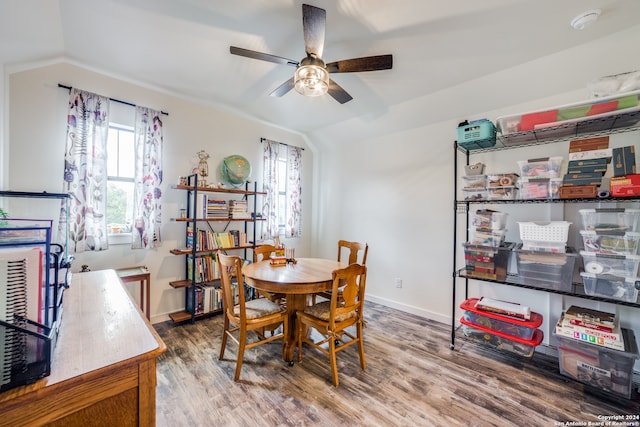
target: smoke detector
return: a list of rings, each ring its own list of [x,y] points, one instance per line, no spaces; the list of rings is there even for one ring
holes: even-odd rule
[[[570,23],[572,27],[576,30],[580,30],[584,29],[592,24],[597,20],[601,13],[601,9],[594,9],[582,13],[574,18]]]

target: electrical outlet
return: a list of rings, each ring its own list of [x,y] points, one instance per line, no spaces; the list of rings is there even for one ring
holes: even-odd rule
[[[395,278],[394,281],[395,287],[398,288],[402,288],[402,279],[400,278]]]
[[[460,205],[460,204],[456,206],[456,210],[457,214],[466,214],[467,212],[467,206],[465,205]]]

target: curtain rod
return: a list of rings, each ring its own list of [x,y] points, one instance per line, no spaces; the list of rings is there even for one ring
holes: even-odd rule
[[[109,97],[110,100],[116,102],[126,105],[134,107],[138,106],[137,105],[132,103],[116,99]],[[62,88],[69,90],[69,91],[73,88],[59,83],[57,87]],[[161,114],[169,116],[169,113],[162,111],[161,110]]]
[[[305,150],[305,148],[297,146],[296,146],[289,144],[278,142],[280,144],[287,146],[289,146],[301,149],[301,150]],[[260,140],[261,143],[263,143],[263,142],[268,139],[266,138],[261,137]],[[273,141],[276,142],[278,141]]]

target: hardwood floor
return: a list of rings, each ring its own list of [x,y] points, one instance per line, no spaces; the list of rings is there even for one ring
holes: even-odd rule
[[[169,322],[154,325],[169,349],[157,361],[157,425],[170,427],[191,426],[464,426],[531,426],[586,425],[603,420],[599,416],[640,415],[640,400],[635,390],[632,401],[618,398],[607,399],[585,392],[582,385],[559,375],[557,360],[538,352],[531,360],[518,360],[461,339],[457,340],[455,351],[449,348],[450,326],[367,302],[364,315],[368,322],[365,332],[366,371],[360,369],[356,347],[352,347],[338,354],[340,385],[337,389],[332,385],[328,358],[306,346],[303,351],[303,361],[291,367],[281,360],[280,342],[267,344],[246,352],[240,382],[233,382],[237,346],[233,343],[228,344],[224,362],[218,360],[222,328],[222,315],[189,324],[175,326]]]

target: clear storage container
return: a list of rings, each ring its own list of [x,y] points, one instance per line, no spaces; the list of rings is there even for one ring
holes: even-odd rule
[[[610,393],[630,399],[633,390],[632,383],[634,361],[639,358],[637,344],[632,330],[622,328],[623,337],[625,342],[625,351],[614,350],[554,334],[559,343],[558,347],[559,361],[559,369],[561,374],[588,385],[599,391]]]
[[[515,249],[518,272],[518,281],[522,284],[545,289],[550,289],[568,292],[572,291],[573,275],[575,262],[578,255],[571,247],[567,247],[565,253],[558,253],[534,251],[526,250],[521,248]]]
[[[579,209],[582,219],[583,229],[602,232],[615,231],[627,231],[638,232],[638,220],[640,216],[640,209],[610,208],[598,208],[594,209]]]
[[[596,296],[634,303],[637,301],[638,293],[637,288],[640,284],[637,277],[623,277],[608,275],[598,275],[590,273],[581,272],[585,294],[592,296]]]
[[[520,176],[530,178],[556,178],[560,177],[560,171],[563,159],[562,157],[548,157],[546,158],[523,160],[517,162],[520,169]]]
[[[592,230],[581,230],[580,233],[583,240],[584,250],[588,252],[611,254],[634,255],[637,253],[638,243],[640,240],[640,233],[634,232],[599,232]]]
[[[517,185],[518,180],[519,176],[515,173],[496,173],[492,174],[486,174],[487,180],[487,187],[508,187]]]
[[[471,214],[471,224],[477,228],[493,230],[501,230],[505,229],[508,217],[508,213],[501,212],[495,211],[488,209],[480,209]]]
[[[580,254],[583,259],[585,272],[599,275],[604,274],[622,277],[636,277],[640,263],[640,256],[636,255],[615,255],[581,251]]]
[[[487,188],[487,196],[488,200],[512,200],[516,199],[517,187],[513,186],[507,187],[491,187]]]
[[[465,257],[465,276],[485,279],[503,281],[506,279],[509,258],[513,244],[497,247],[480,245],[469,243],[464,243]]]
[[[470,189],[484,189],[486,186],[486,175],[475,175],[471,176],[462,176],[463,182],[463,189],[467,190]]]
[[[487,193],[486,189],[482,188],[483,189],[463,189],[463,199],[466,201],[482,200],[486,200],[487,194]]]
[[[491,230],[475,228],[470,228],[471,243],[476,244],[496,247],[501,245],[505,240],[507,229],[497,230]]]
[[[543,339],[543,332],[535,328],[532,339],[528,340],[523,339],[476,325],[471,324],[461,317],[460,321],[463,326],[463,333],[474,340],[490,346],[500,350],[506,351],[524,357],[529,358],[533,356],[536,346],[540,345]]]
[[[510,336],[526,340],[532,340],[536,329],[542,324],[543,318],[539,313],[531,312],[530,320],[518,319],[478,309],[476,307],[477,298],[468,298],[459,307],[464,310],[462,318],[474,327],[478,326],[487,328],[493,331],[503,333]]]
[[[559,198],[559,191],[562,184],[562,178],[521,178],[518,182],[520,193],[520,199],[526,200],[527,199],[555,199]]]

